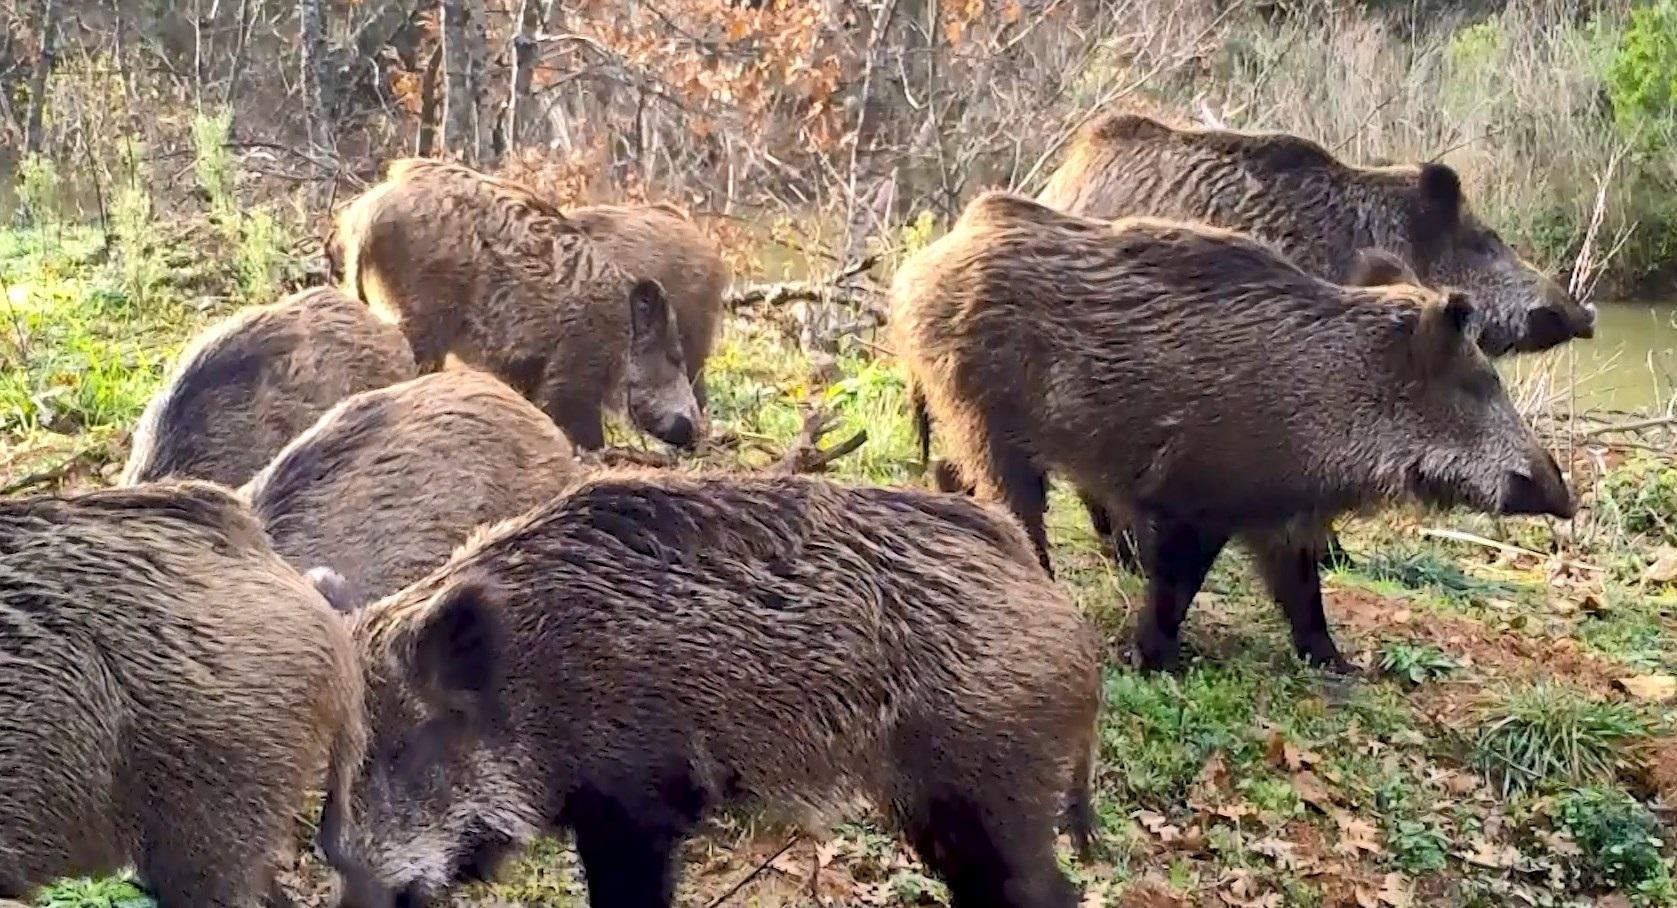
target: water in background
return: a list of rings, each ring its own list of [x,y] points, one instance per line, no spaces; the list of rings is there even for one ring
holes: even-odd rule
[[[1575,374],[1578,380],[1576,405],[1579,410],[1613,410],[1629,412],[1667,411],[1677,393],[1677,300],[1603,303],[1599,305],[1596,338],[1574,342],[1544,356],[1543,366],[1559,370],[1557,378],[1564,383],[1569,355],[1575,358]],[[1511,358],[1503,368],[1505,375],[1513,381],[1522,373],[1541,366],[1537,357],[1522,356]]]

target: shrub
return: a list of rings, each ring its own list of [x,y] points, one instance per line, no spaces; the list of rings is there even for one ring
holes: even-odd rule
[[[1677,129],[1677,0],[1661,0],[1631,11],[1630,20],[1608,70],[1608,91],[1617,123],[1627,136],[1639,138],[1648,149],[1667,143]]]
[[[1603,520],[1616,523],[1620,531],[1628,535],[1649,537],[1667,544],[1677,544],[1677,524],[1673,523],[1673,515],[1677,515],[1677,468],[1670,461],[1639,455],[1604,475],[1597,505]]]
[[[1626,762],[1626,747],[1649,733],[1647,721],[1633,708],[1623,704],[1595,702],[1569,686],[1541,683],[1513,693],[1487,712],[1474,745],[1473,762],[1479,770],[1500,783],[1504,795],[1563,784],[1594,782],[1612,778],[1618,768]]]
[[[1651,893],[1671,889],[1670,868],[1661,851],[1662,845],[1658,821],[1646,808],[1622,791],[1610,788],[1588,787],[1567,792],[1558,799],[1552,811],[1557,826],[1569,834],[1582,852],[1580,862],[1592,885]]]

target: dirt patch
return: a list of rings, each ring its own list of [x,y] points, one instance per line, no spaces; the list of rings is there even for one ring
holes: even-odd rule
[[[1644,768],[1644,782],[1658,797],[1661,806],[1671,815],[1677,815],[1677,736],[1656,737],[1649,743]]]
[[[1626,671],[1590,654],[1571,638],[1545,638],[1492,628],[1470,618],[1420,611],[1404,597],[1384,597],[1370,591],[1352,588],[1331,591],[1325,594],[1330,621],[1360,637],[1400,638],[1409,642],[1428,645],[1457,657],[1473,674],[1501,680],[1526,683],[1542,680],[1564,681],[1600,698],[1615,695],[1614,679]]]

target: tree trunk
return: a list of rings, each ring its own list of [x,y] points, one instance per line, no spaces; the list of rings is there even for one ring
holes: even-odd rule
[[[444,48],[440,43],[433,50],[425,66],[421,83],[421,96],[416,153],[418,157],[431,157],[436,151],[436,134],[438,122],[439,82]]]
[[[43,118],[46,99],[48,78],[54,65],[57,51],[58,11],[56,0],[40,0],[38,21],[41,29],[41,48],[30,83],[30,102],[26,124],[26,151],[30,154],[40,154],[43,138]]]
[[[481,111],[487,40],[483,0],[440,0],[446,81],[444,145],[470,164],[475,164],[487,157],[487,136],[482,128]]]
[[[326,54],[322,0],[298,0],[299,37],[301,48],[301,78],[310,143],[318,147],[332,147],[332,125],[327,114],[328,106],[327,88],[324,70],[326,63]]]
[[[497,132],[494,151],[497,158],[518,148],[533,111],[530,94],[539,47],[536,38],[543,18],[541,5],[535,0],[522,0],[518,31],[511,40],[512,78],[505,110]]]

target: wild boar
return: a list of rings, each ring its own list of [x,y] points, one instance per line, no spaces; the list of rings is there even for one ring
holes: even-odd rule
[[[730,275],[717,244],[675,208],[661,204],[634,206],[598,205],[568,209],[563,214],[604,251],[605,257],[635,277],[657,279],[673,305],[686,368],[701,410],[707,403],[702,373],[719,332]]]
[[[1593,337],[1595,312],[1524,260],[1472,211],[1455,171],[1441,164],[1359,167],[1344,163],[1313,141],[1284,133],[1175,128],[1140,114],[1117,113],[1101,116],[1083,130],[1037,200],[1065,212],[1099,219],[1146,216],[1201,222],[1251,235],[1270,244],[1306,272],[1336,283],[1348,283],[1359,250],[1377,247],[1397,255],[1427,286],[1459,288],[1473,300],[1478,344],[1487,355],[1542,350],[1576,337]]]
[[[145,485],[73,496],[0,501],[0,779],[0,898],[26,899],[34,888],[60,877],[109,873],[131,863],[160,906],[250,908],[268,903],[276,867],[290,851],[305,793],[317,785],[330,761],[344,779],[363,753],[362,676],[346,622],[270,549],[259,525],[229,491],[205,482]]]
[[[889,813],[951,890],[955,906],[1076,906],[1075,889],[1055,865],[1055,824],[1065,806],[1073,832],[1086,839],[1099,681],[1096,637],[1072,603],[1047,579],[1012,520],[971,499],[907,490],[845,487],[808,478],[608,474],[483,534],[423,581],[366,608],[353,627],[367,673],[371,755],[354,787],[352,817],[327,804],[320,844],[344,876],[348,906],[422,905],[457,880],[487,874],[512,849],[556,825],[574,832],[593,906],[672,904],[676,847],[709,810],[748,801],[778,807],[805,825],[818,824],[860,794]]]
[[[300,569],[331,568],[338,577],[327,599],[372,600],[398,590],[440,566],[477,526],[517,516],[556,495],[578,469],[569,441],[541,411],[491,375],[467,369],[452,369],[346,399],[284,449],[244,490],[279,554]]]
[[[334,289],[313,287],[272,304],[244,309],[202,332],[181,355],[161,390],[151,399],[134,433],[132,450],[121,481],[128,485],[170,478],[197,478],[235,487],[249,479],[285,445],[335,403],[352,394],[409,379],[417,374],[411,350],[399,331],[372,316],[363,305]]]
[[[520,186],[448,162],[407,159],[391,164],[386,179],[340,211],[332,241],[343,261],[345,286],[383,318],[400,326],[412,346],[421,372],[438,371],[448,356],[496,375],[543,409],[579,448],[594,450],[604,445],[602,415],[609,409],[626,407],[634,424],[673,446],[693,444],[700,415],[684,358],[674,310],[657,280],[632,278],[556,207]]]
[[[1214,228],[1141,218],[1107,222],[1067,215],[1019,196],[990,192],[972,202],[952,231],[904,264],[892,286],[897,349],[943,436],[953,464],[982,497],[1004,501],[1022,521],[1045,566],[1046,473],[1052,469],[1118,513],[1136,512],[1149,588],[1135,651],[1144,668],[1168,668],[1178,661],[1178,626],[1213,560],[1232,534],[1254,543],[1261,573],[1289,617],[1296,649],[1310,661],[1346,668],[1326,626],[1313,547],[1332,516],[1404,497],[1495,512],[1570,515],[1575,506],[1558,467],[1520,417],[1488,362],[1467,338],[1473,311],[1465,296],[1404,285],[1349,289],[1306,274],[1260,241]]]

